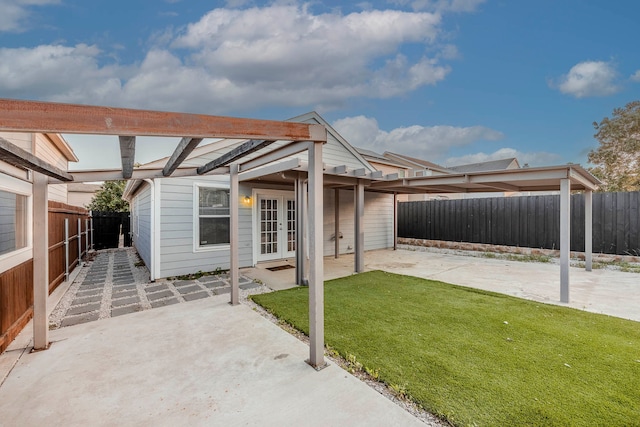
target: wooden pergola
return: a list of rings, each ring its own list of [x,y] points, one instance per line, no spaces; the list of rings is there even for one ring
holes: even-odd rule
[[[309,271],[305,276],[303,250],[296,250],[296,283],[301,283],[306,276],[309,288],[310,353],[309,364],[318,370],[324,366],[323,207],[324,187],[333,188],[337,195],[340,189],[354,189],[355,272],[364,271],[364,191],[393,194],[397,210],[397,194],[553,191],[560,191],[560,254],[560,302],[569,302],[570,208],[570,191],[585,191],[585,265],[588,272],[592,267],[592,192],[599,186],[599,181],[579,165],[568,165],[475,173],[401,178],[396,174],[390,175],[342,166],[325,167],[323,163],[323,145],[327,140],[327,131],[322,125],[104,107],[0,99],[0,131],[110,135],[119,136],[122,167],[117,169],[70,172],[59,170],[0,137],[0,160],[33,172],[33,236],[39,236],[33,240],[34,292],[34,348],[39,350],[48,348],[47,299],[48,295],[47,184],[127,179],[143,179],[211,174],[230,174],[230,273],[232,285],[230,301],[233,306],[239,303],[238,225],[239,205],[239,182],[259,179],[263,182],[292,182],[296,191],[296,206],[308,205],[306,219],[301,208],[296,210],[296,230],[302,230],[301,224],[306,220],[309,239]],[[162,168],[134,168],[136,136],[181,137],[173,154]],[[214,160],[196,167],[181,165],[204,138],[239,139],[245,141]],[[339,234],[339,206],[336,202],[335,213],[335,237]],[[302,248],[302,233],[296,233],[297,248]],[[394,224],[394,249],[397,241],[397,224]],[[301,153],[307,153],[306,162],[296,157]],[[335,252],[338,256],[338,241],[336,237]],[[285,143],[271,145],[277,141]]]
[[[230,249],[231,305],[239,305],[238,230],[238,178],[240,172],[247,172],[283,158],[306,151],[308,155],[309,250],[310,254],[309,275],[310,356],[308,363],[318,370],[324,366],[324,328],[322,218],[323,190],[323,172],[322,147],[327,139],[326,129],[320,125],[190,114],[16,100],[0,99],[0,131],[20,132],[114,135],[119,137],[122,166],[119,170],[101,170],[69,173],[45,162],[0,137],[0,160],[33,172],[33,229],[32,236],[34,283],[34,350],[43,350],[49,347],[47,309],[48,287],[48,233],[47,212],[48,184],[104,180],[202,175],[209,173],[228,173],[230,177]],[[134,170],[136,136],[181,137],[173,154],[161,170]],[[227,138],[246,139],[246,142],[216,159],[198,168],[180,168],[181,164],[204,138]],[[285,145],[244,163],[243,158],[249,154],[268,147],[275,141],[287,141]]]

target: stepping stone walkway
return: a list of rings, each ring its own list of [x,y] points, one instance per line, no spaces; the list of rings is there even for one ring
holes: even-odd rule
[[[84,267],[87,271],[85,275],[81,272],[60,302],[50,317],[50,329],[54,329],[127,314],[139,311],[221,295],[230,293],[230,276],[226,274],[204,276],[191,280],[164,280],[150,283],[147,269],[143,266],[138,266],[139,259],[137,253],[131,248],[99,251],[89,267]],[[240,275],[240,289],[260,291],[264,286]]]

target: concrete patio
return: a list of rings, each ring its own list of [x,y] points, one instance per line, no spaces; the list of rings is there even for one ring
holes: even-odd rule
[[[0,425],[6,425],[117,425],[323,425],[426,425],[334,364],[318,373],[307,365],[308,346],[251,310],[247,305],[229,306],[229,295],[219,295],[191,302],[172,305],[50,331],[51,349],[30,354],[29,327],[0,358],[0,369],[9,367],[10,373],[0,387]],[[640,282],[638,274],[606,270],[585,271],[571,267],[571,303],[559,304],[558,264],[529,263],[467,256],[435,251],[385,250],[366,252],[366,270],[379,269],[499,292],[511,295],[640,321]],[[293,286],[294,268],[272,272],[261,267],[241,270],[244,275],[258,279],[274,289]],[[353,255],[325,259],[325,279],[353,274]]]
[[[568,304],[560,302],[559,264],[554,263],[524,262],[480,257],[478,253],[473,256],[460,252],[435,249],[425,250],[408,249],[368,251],[365,255],[365,271],[380,270],[430,279],[501,293],[527,299],[640,321],[640,274],[603,269],[587,272],[582,268],[570,267],[570,300]],[[294,286],[295,276],[293,269],[272,272],[262,268],[242,269],[246,276],[259,280],[274,289],[283,289]],[[325,281],[354,273],[354,255],[343,255],[336,259],[328,256],[324,260]]]

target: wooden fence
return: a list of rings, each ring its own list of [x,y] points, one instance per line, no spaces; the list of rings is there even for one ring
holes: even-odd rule
[[[410,202],[399,203],[398,212],[398,237],[490,244],[549,249],[559,249],[559,196],[555,195],[532,196]],[[619,193],[593,193],[593,252],[600,253],[640,256],[640,192],[623,192]],[[584,251],[584,195],[571,195],[571,251]]]
[[[50,201],[48,218],[49,224],[49,289],[50,293],[68,277],[68,273],[76,267],[90,246],[90,223],[88,213],[85,209],[67,205],[62,203]],[[5,349],[30,320],[33,314],[33,260],[29,260],[0,274],[0,353]]]

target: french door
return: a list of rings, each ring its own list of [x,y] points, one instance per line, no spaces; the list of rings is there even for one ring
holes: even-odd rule
[[[296,244],[295,200],[293,195],[280,195],[258,194],[257,222],[258,238],[258,261],[266,261],[287,258],[295,256]]]

